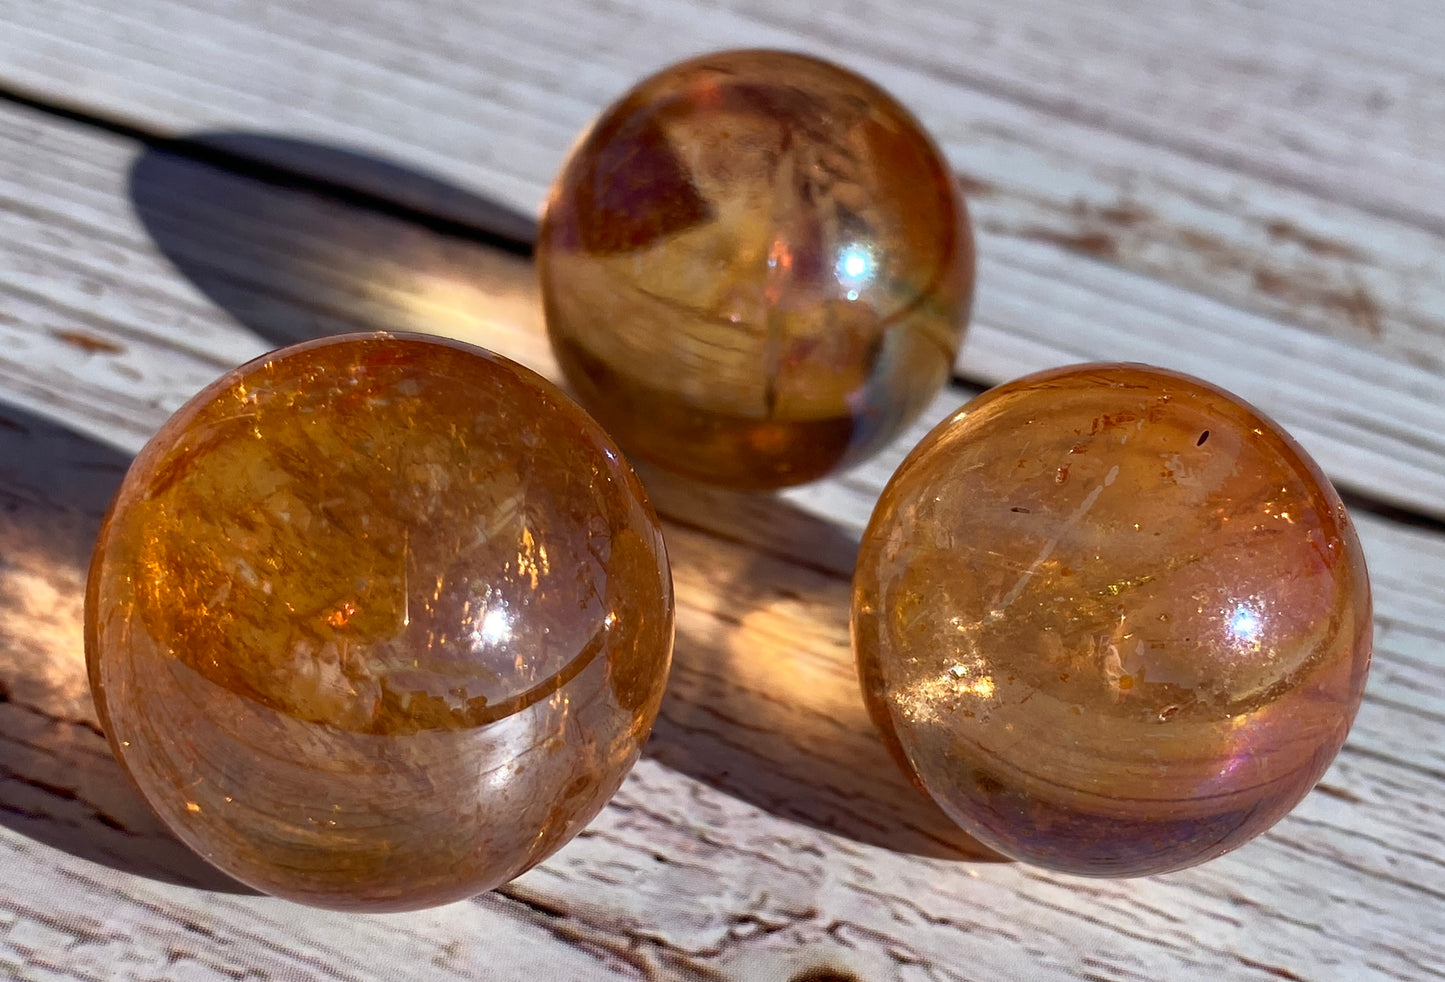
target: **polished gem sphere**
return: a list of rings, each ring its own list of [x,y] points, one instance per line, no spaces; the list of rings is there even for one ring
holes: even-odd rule
[[[975,253],[967,215],[949,166],[915,119],[889,95],[855,74],[807,56],[771,51],[737,51],[688,60],[642,82],[606,111],[575,148],[554,184],[545,208],[536,250],[550,338],[568,379],[581,400],[630,453],[699,480],[747,490],[803,483],[872,454],[916,418],[949,376],[970,308]]]
[[[907,770],[956,822],[987,845],[1020,860],[1081,875],[1126,876],[1172,871],[1221,855],[1272,826],[1314,786],[1340,748],[1360,702],[1371,652],[1371,601],[1362,550],[1341,501],[1315,463],[1277,425],[1231,395],[1197,379],[1139,365],[1087,365],[1028,376],[978,397],[930,433],[904,462],[881,496],[865,537],[855,574],[852,624],[861,680],[872,715]]]
[[[172,417],[137,457],[116,496],[93,557],[86,607],[86,649],[93,695],[115,753],[149,804],[178,837],[221,869],[256,889],[301,902],[338,909],[393,910],[429,906],[477,894],[523,872],[562,845],[603,807],[633,763],[658,709],[672,649],[671,581],[658,523],[634,474],[601,428],[552,384],[504,358],[458,343],[412,336],[359,335],[306,343],[255,360],[217,380]]]

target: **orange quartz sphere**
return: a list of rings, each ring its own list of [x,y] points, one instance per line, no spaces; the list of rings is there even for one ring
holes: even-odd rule
[[[691,59],[643,81],[607,110],[573,150],[547,200],[536,247],[549,335],[566,377],[582,401],[630,453],[697,480],[742,489],[774,488],[812,480],[874,453],[915,419],[949,377],[970,308],[975,252],[965,207],[946,161],[915,119],[889,95],[859,76],[814,58],[776,51],[735,51]]]
[[[984,393],[931,432],[902,464],[879,500],[862,545],[854,581],[852,627],[862,686],[872,715],[905,768],[957,823],[987,845],[1018,860],[1082,875],[1127,876],[1173,871],[1219,856],[1271,827],[1311,789],[1339,750],[1360,702],[1371,653],[1371,599],[1362,550],[1341,501],[1317,466],[1279,426],[1233,396],[1195,378],[1138,365],[1087,365],[1035,374]]]
[[[87,587],[86,650],[93,696],[115,753],[151,807],[179,838],[229,875],[269,894],[328,908],[377,911],[419,908],[468,897],[515,877],[561,846],[601,809],[633,764],[660,705],[672,647],[671,580],[657,520],[633,472],[599,426],[550,382],[499,356],[458,343],[414,336],[358,335],[307,343],[271,354],[224,375],[173,416],[132,463],[100,534]]]

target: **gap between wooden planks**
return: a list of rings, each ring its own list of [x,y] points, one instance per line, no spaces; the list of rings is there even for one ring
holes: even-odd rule
[[[377,327],[437,330],[481,342],[551,373],[527,264],[431,232],[182,161],[170,161],[168,199],[132,207],[126,182],[144,148],[24,113],[6,113],[0,148],[0,388],[12,454],[7,454],[3,582],[9,615],[0,632],[10,702],[0,705],[7,744],[3,846],[16,873],[1,958],[81,976],[109,956],[143,966],[173,953],[215,969],[261,966],[311,979],[365,978],[387,945],[415,952],[414,977],[459,977],[486,964],[505,977],[537,970],[537,951],[555,948],[562,977],[784,978],[816,961],[849,965],[865,978],[1111,977],[1410,978],[1442,964],[1437,933],[1442,752],[1430,738],[1443,706],[1438,638],[1445,551],[1441,536],[1361,515],[1381,615],[1377,668],[1357,728],[1323,788],[1271,834],[1232,857],[1174,877],[1119,883],[1089,883],[1016,867],[918,857],[940,845],[928,812],[889,769],[858,705],[847,646],[845,608],[852,545],[882,482],[923,423],[873,466],[774,499],[704,492],[648,475],[674,550],[680,609],[677,666],[657,740],[618,798],[580,840],[495,898],[434,914],[359,923],[259,900],[200,893],[105,869],[105,863],[186,879],[205,876],[152,828],[119,783],[85,701],[77,631],[83,558],[107,484],[163,416],[225,367],[263,350],[282,334]],[[933,407],[935,419],[965,395],[954,391]]]

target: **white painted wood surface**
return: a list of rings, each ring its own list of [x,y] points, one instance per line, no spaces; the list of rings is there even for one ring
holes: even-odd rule
[[[729,45],[780,45],[834,56],[877,79],[916,110],[963,173],[982,238],[977,325],[959,360],[963,377],[989,383],[1096,352],[1168,365],[1210,378],[1273,410],[1345,485],[1445,518],[1445,396],[1437,382],[1445,359],[1445,209],[1436,144],[1445,132],[1445,70],[1430,61],[1428,40],[1445,32],[1422,0],[1389,0],[1389,17],[1337,0],[1275,0],[1257,9],[1226,0],[1099,4],[863,3],[809,15],[771,4],[455,3],[444,0],[359,0],[309,5],[247,0],[0,0],[0,81],[16,91],[174,136],[197,135],[451,216],[497,224],[496,205],[530,216],[568,147],[594,113],[646,72],[688,53]],[[356,148],[451,183],[454,190],[319,158],[305,147],[242,139],[248,133]]]
[[[1445,517],[1445,198],[1441,159],[1445,21],[1420,0],[1245,5],[1213,0],[1126,4],[855,3],[823,14],[765,4],[474,4],[369,0],[308,5],[239,0],[0,0],[0,85],[20,95],[164,134],[250,133],[225,145],[455,219],[515,232],[494,206],[530,213],[577,128],[640,73],[685,52],[731,44],[780,44],[832,54],[888,84],[930,124],[964,174],[982,234],[979,314],[958,370],[983,383],[1069,360],[1127,357],[1194,371],[1242,392],[1288,425],[1342,485],[1358,493],[1378,612],[1376,665],[1356,730],[1320,789],[1274,831],[1230,857],[1175,876],[1126,882],[1083,881],[959,856],[941,819],[896,774],[860,708],[846,640],[847,577],[858,532],[891,468],[926,424],[857,472],[775,498],[713,494],[645,474],[666,521],[680,604],[677,662],[663,716],[646,758],[594,826],[550,861],[496,895],[420,915],[345,918],[233,893],[154,826],[108,756],[85,691],[78,618],[89,537],[128,457],[173,408],[220,371],[286,338],[368,327],[440,331],[477,341],[552,373],[526,262],[423,225],[164,154],[41,110],[0,106],[0,855],[0,974],[28,979],[785,979],[822,965],[865,979],[1445,978],[1444,778],[1445,536],[1429,517]],[[450,185],[377,171],[306,146],[336,142],[431,173]],[[934,420],[969,394],[955,387],[935,405]],[[1373,515],[1371,500],[1408,509]]]

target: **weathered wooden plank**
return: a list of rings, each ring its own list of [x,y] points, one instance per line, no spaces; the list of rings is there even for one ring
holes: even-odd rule
[[[797,719],[838,709],[852,689],[841,610],[845,587],[832,576],[812,581],[780,561],[757,563],[748,550],[719,550],[700,534],[681,536],[671,527],[686,618],[697,601],[747,611],[740,626],[683,634],[678,674],[659,746],[589,835],[509,891],[555,913],[539,919],[549,931],[611,951],[631,952],[638,964],[688,966],[734,964],[749,971],[821,955],[862,971],[865,978],[907,977],[888,962],[898,950],[952,978],[947,952],[967,942],[974,967],[1057,966],[1059,978],[1096,953],[1112,952],[1097,968],[1118,979],[1160,971],[1225,971],[1248,979],[1237,958],[1318,978],[1365,978],[1353,946],[1405,949],[1380,967],[1400,977],[1429,966],[1430,951],[1409,953],[1408,933],[1428,924],[1439,865],[1432,846],[1442,821],[1429,773],[1440,761],[1383,762],[1369,735],[1387,729],[1405,750],[1427,734],[1373,699],[1327,787],[1268,838],[1239,855],[1182,876],[1127,884],[1089,885],[1014,868],[976,867],[919,859],[858,843],[858,835],[813,833],[764,796],[755,805],[739,799],[763,789],[744,774],[740,790],[717,772],[688,781],[657,762],[676,749],[666,728],[676,714],[722,712],[721,739],[766,742],[785,759],[809,749],[790,744],[808,731]],[[330,915],[279,911],[271,900],[217,899],[106,871],[10,837],[12,868],[54,863],[64,870],[67,913],[56,918],[54,888],[36,890],[24,911],[37,910],[11,949],[42,960],[65,941],[68,972],[118,952],[130,959],[171,956],[177,919],[201,926],[182,935],[184,958],[271,968],[319,959],[301,978],[366,978],[365,963],[336,956],[346,928]],[[114,452],[23,419],[27,453],[8,460],[55,460],[53,443],[80,445],[49,472],[5,484],[29,499],[15,522],[49,543],[77,520],[96,521],[84,493],[71,502],[36,495],[85,485]],[[59,581],[61,625],[79,604],[79,569],[42,552],[39,566],[19,571],[7,562],[4,584]],[[96,787],[116,799],[114,763],[108,784],[72,785],[69,765],[25,777],[53,788],[32,811],[89,802]],[[797,770],[774,782],[795,797],[827,795],[839,763],[859,766],[854,747],[834,737],[829,750],[841,757],[819,775],[815,747],[805,787]],[[1400,565],[1390,546],[1422,556],[1419,535],[1365,524],[1376,569]],[[70,677],[54,691],[83,692],[77,647],[47,646],[35,655],[55,675]],[[754,597],[719,596],[711,573],[747,564]],[[414,942],[442,947],[426,915],[387,920]],[[1315,931],[1335,939],[1319,955],[1339,959],[1339,970],[1299,959],[1299,951],[1319,949]],[[88,709],[73,703],[70,724],[99,746]],[[1445,549],[1433,539],[1423,549],[1429,576],[1445,570]],[[760,698],[785,712],[760,719],[735,712]],[[130,842],[118,856],[89,857],[143,871]],[[777,759],[757,751],[749,769],[774,777]],[[475,952],[494,967],[519,968],[507,952]],[[714,677],[719,691],[693,696],[699,670]],[[6,668],[5,678],[27,681],[35,663]],[[97,908],[113,932],[97,952]],[[1386,576],[1379,586],[1383,611],[1399,583]],[[496,926],[503,943],[534,924]],[[125,944],[118,925],[143,925],[140,937]],[[6,525],[5,555],[13,558],[17,527]],[[83,943],[37,930],[59,924]],[[809,658],[829,662],[825,671],[797,671]],[[461,914],[446,939],[476,923]],[[81,832],[95,834],[94,821],[77,820]],[[14,632],[4,631],[5,649],[13,654]],[[811,605],[794,599],[822,589]],[[1381,661],[1395,668],[1387,644]],[[7,718],[6,741],[18,741]],[[1410,909],[1427,919],[1410,925]],[[252,956],[258,938],[269,946]]]
[[[543,978],[569,982],[640,977],[624,948],[620,956],[556,942],[550,917],[522,903],[496,894],[406,917],[355,917],[308,910],[299,916],[293,905],[264,898],[198,892],[97,866],[40,846],[9,830],[0,829],[0,854],[6,870],[5,903],[0,906],[0,973],[19,982],[70,980],[144,980],[148,982],[218,982],[241,979],[283,979],[298,982],[361,982],[381,977],[400,982],[494,978]]]
[[[1445,33],[1429,5],[1398,0],[1362,11],[1338,0],[1244,4],[1230,1],[1079,6],[1047,0],[1009,5],[869,2],[826,11],[741,1],[704,7],[647,2],[482,8],[436,0],[406,9],[380,2],[351,3],[345,11],[244,2],[152,0],[123,8],[77,0],[40,6],[13,0],[2,11],[15,30],[7,49],[10,78],[73,100],[87,100],[146,122],[191,126],[266,104],[290,120],[330,119],[332,127],[366,126],[361,114],[395,115],[398,107],[474,101],[468,113],[448,112],[432,118],[476,116],[479,127],[540,119],[520,138],[546,152],[551,122],[592,102],[591,92],[688,52],[728,44],[800,42],[939,77],[939,82],[994,95],[1056,117],[1228,163],[1236,170],[1317,186],[1324,198],[1394,209],[1411,222],[1442,217],[1441,205],[1423,200],[1443,177],[1437,101],[1445,79],[1438,55]],[[448,157],[498,145],[489,141],[443,153]],[[436,138],[409,140],[430,150],[442,144]],[[298,54],[313,58],[303,76]]]
[[[435,0],[400,6],[381,0],[356,0],[341,18],[321,7],[213,0],[145,0],[120,7],[87,0],[0,3],[0,78],[19,89],[171,134],[240,129],[358,146],[426,170],[525,214],[535,209],[566,148],[597,109],[646,71],[686,54],[719,46],[769,44],[819,51],[874,75],[919,112],[964,174],[975,206],[988,273],[978,307],[982,322],[994,320],[998,267],[1054,250],[1150,276],[1238,308],[1334,337],[1397,362],[1437,370],[1442,366],[1445,252],[1439,105],[1445,92],[1438,18],[1408,0],[1373,6],[1369,21],[1343,0],[1244,5],[1226,0],[1100,6],[1041,0],[1016,5],[870,2],[825,11],[747,2],[705,6],[656,3],[462,5]],[[220,137],[240,152],[281,160],[429,208],[477,221],[476,201],[307,152],[296,143]],[[1123,354],[1129,345],[1087,332],[1083,339],[1050,338],[1053,350],[1076,344]],[[960,369],[969,378],[998,382],[995,363],[964,356]],[[1238,355],[1208,322],[1194,328],[1224,362]]]
[[[880,485],[917,428],[874,465],[774,498],[711,493],[648,473],[674,556],[679,612],[677,667],[649,754],[596,824],[557,856],[495,897],[426,914],[358,920],[156,882],[154,876],[194,881],[209,875],[153,826],[117,779],[86,699],[77,628],[86,546],[124,462],[166,413],[217,372],[282,337],[381,326],[452,331],[551,371],[526,263],[395,221],[178,162],[166,171],[170,206],[134,195],[141,222],[127,208],[127,176],[141,148],[21,114],[3,114],[0,162],[0,194],[0,434],[0,670],[10,698],[0,704],[0,843],[12,877],[0,931],[0,964],[21,978],[178,978],[258,972],[308,979],[365,979],[381,966],[404,977],[563,977],[778,979],[827,963],[867,979],[1078,978],[1403,979],[1445,974],[1438,844],[1445,822],[1438,790],[1445,754],[1434,739],[1445,704],[1439,634],[1445,583],[1445,538],[1361,514],[1381,623],[1375,675],[1356,729],[1324,786],[1273,832],[1231,857],[1170,878],[1093,883],[1007,865],[951,860],[935,813],[901,783],[860,710],[847,643],[846,604],[853,547]],[[967,393],[941,396],[936,416]]]
[[[145,266],[151,236],[201,289],[272,342],[346,329],[360,312],[393,329],[490,332],[515,323],[523,362],[549,364],[550,355],[538,331],[534,287],[522,264],[419,229],[397,232],[393,221],[318,206],[305,194],[229,177],[214,168],[153,151],[136,161],[114,144],[47,129],[33,112],[0,112],[0,183],[10,288],[17,304],[9,354],[0,350],[0,380],[21,389],[50,370],[73,382],[30,394],[81,427],[109,411],[90,402],[94,388],[79,381],[96,373],[129,372],[129,397],[155,401],[157,413],[175,409],[175,392],[197,389],[220,367],[259,353],[267,342],[223,335],[202,314],[207,306],[166,267]],[[1165,286],[1138,273],[1064,253],[1046,244],[1002,241],[983,262],[980,309],[962,360],[994,380],[1074,360],[1142,360],[1190,371],[1239,392],[1282,420],[1344,487],[1445,517],[1445,439],[1437,425],[1445,404],[1445,368],[1428,369]],[[78,361],[62,336],[79,324],[110,319],[117,304],[125,304],[136,321],[200,357],[181,388],[154,393],[149,364],[131,354],[97,351]],[[135,267],[133,289],[121,296],[104,282],[117,263]],[[92,238],[106,245],[93,260],[77,245]],[[128,195],[150,233],[129,218]],[[56,311],[66,311],[69,327],[55,327]]]
[[[872,738],[856,707],[844,622],[846,583],[670,524],[684,623],[672,695],[649,759],[587,836],[507,891],[536,905],[529,911],[482,900],[480,912],[420,915],[382,919],[401,938],[366,942],[419,946],[436,959],[488,926],[488,948],[471,941],[469,967],[485,964],[519,978],[539,927],[600,954],[622,972],[662,977],[754,978],[767,967],[802,968],[816,958],[849,966],[867,978],[905,977],[896,955],[948,978],[969,978],[971,970],[1034,967],[1036,977],[1067,977],[1095,956],[1105,977],[1128,978],[1168,970],[1267,978],[1267,965],[1313,978],[1366,978],[1364,956],[1398,978],[1428,971],[1440,952],[1412,950],[1409,939],[1439,907],[1437,838],[1444,819],[1433,791],[1443,762],[1420,754],[1429,731],[1390,702],[1440,667],[1383,642],[1384,684],[1376,686],[1346,753],[1324,786],[1284,825],[1244,853],[1180,876],[1123,884],[1091,884],[1014,868],[941,863],[870,844],[844,821],[834,835],[811,830],[819,816],[791,814],[777,794],[810,808],[831,795],[897,795],[884,781],[848,789],[838,773],[868,767]],[[42,840],[60,822],[75,836],[54,845],[85,858],[154,876],[205,872],[145,824],[143,809],[123,792],[87,707],[75,628],[85,547],[119,460],[115,452],[7,409],[4,497],[7,503],[0,586],[15,617],[0,627],[12,695],[4,709],[46,716],[54,730],[78,733],[91,761],[23,759],[14,746],[55,749],[55,733],[38,736],[0,715],[5,761],[31,799],[0,783],[6,826]],[[368,978],[345,920],[256,898],[221,898],[157,884],[42,849],[10,834],[4,838],[17,885],[61,869],[64,885],[35,883],[1,950],[27,969],[65,952],[63,977],[76,977],[108,958],[122,958],[130,977],[147,977],[159,958],[328,979]],[[1445,542],[1367,519],[1364,524],[1384,616],[1406,637],[1420,629],[1391,599],[1445,573]],[[682,731],[697,717],[715,717],[714,737],[747,749],[722,760]],[[689,780],[661,763],[691,753],[682,764],[705,765]],[[116,852],[86,852],[80,840],[109,834]],[[1441,703],[1437,679],[1416,696],[1434,713]],[[136,838],[172,854],[149,866]],[[948,959],[961,943],[969,946],[970,969]],[[16,647],[50,618],[40,646]],[[810,715],[832,719],[826,733],[808,722]]]

